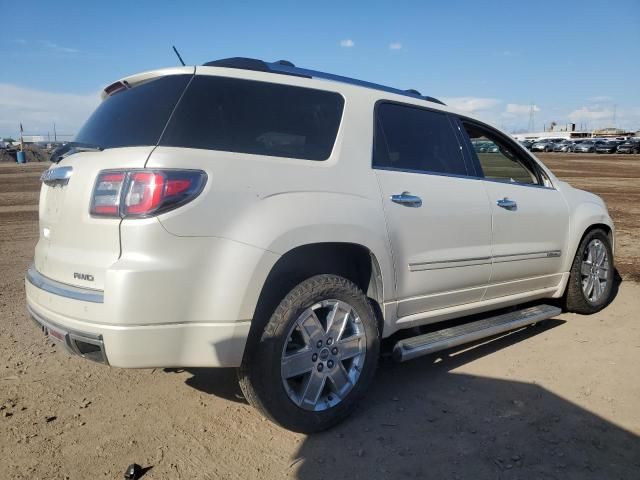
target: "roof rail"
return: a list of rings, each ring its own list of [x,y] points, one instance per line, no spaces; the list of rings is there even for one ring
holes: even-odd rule
[[[432,97],[421,95],[416,89],[403,90],[342,76],[296,67],[292,62],[285,60],[281,60],[274,62],[267,62],[257,59],[241,57],[233,57],[207,62],[202,66],[209,66],[258,71],[308,78],[316,78],[354,85],[386,92],[424,100],[438,104],[445,105],[442,101]]]

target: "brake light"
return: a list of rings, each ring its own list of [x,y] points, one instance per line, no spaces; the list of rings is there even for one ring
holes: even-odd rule
[[[102,171],[98,176],[92,197],[90,212],[92,216],[111,217],[146,217],[156,215],[178,207],[194,199],[202,190],[206,181],[206,173],[198,170],[170,170],[136,170]]]
[[[125,177],[124,172],[104,172],[99,175],[93,194],[91,213],[95,215],[108,216],[118,216],[119,212],[119,206],[121,193]]]

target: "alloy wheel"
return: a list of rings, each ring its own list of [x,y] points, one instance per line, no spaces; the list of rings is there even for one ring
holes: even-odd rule
[[[581,276],[582,290],[585,297],[589,302],[594,303],[598,302],[605,293],[607,289],[609,274],[609,262],[607,249],[602,241],[598,239],[594,239],[587,245],[583,254],[583,260],[581,266]]]
[[[330,299],[316,303],[300,314],[290,329],[282,352],[281,363],[281,376],[286,393],[293,402],[302,409],[314,411],[322,411],[336,406],[349,394],[358,381],[366,356],[366,336],[363,324],[354,308],[346,302]]]

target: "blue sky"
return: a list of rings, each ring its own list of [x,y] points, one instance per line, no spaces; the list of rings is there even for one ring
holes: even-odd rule
[[[108,83],[128,74],[177,64],[170,45],[176,44],[188,64],[200,64],[209,60],[233,56],[248,56],[267,60],[288,59],[297,65],[404,88],[415,88],[509,131],[528,127],[530,103],[534,102],[536,129],[552,121],[565,123],[571,120],[591,128],[611,125],[615,108],[617,126],[640,129],[640,0],[620,0],[614,3],[595,1],[572,1],[500,2],[496,1],[350,2],[197,2],[131,1],[89,2],[1,2],[3,12],[12,11],[12,21],[4,20],[0,38],[0,135],[15,135],[21,120],[27,132],[47,132],[55,120],[59,131],[74,133],[99,101],[98,92]]]

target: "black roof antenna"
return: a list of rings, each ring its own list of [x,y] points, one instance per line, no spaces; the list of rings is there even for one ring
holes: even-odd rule
[[[178,58],[182,65],[183,66],[185,66],[185,63],[182,58],[180,54],[176,48],[175,46],[172,46],[173,49]]]

